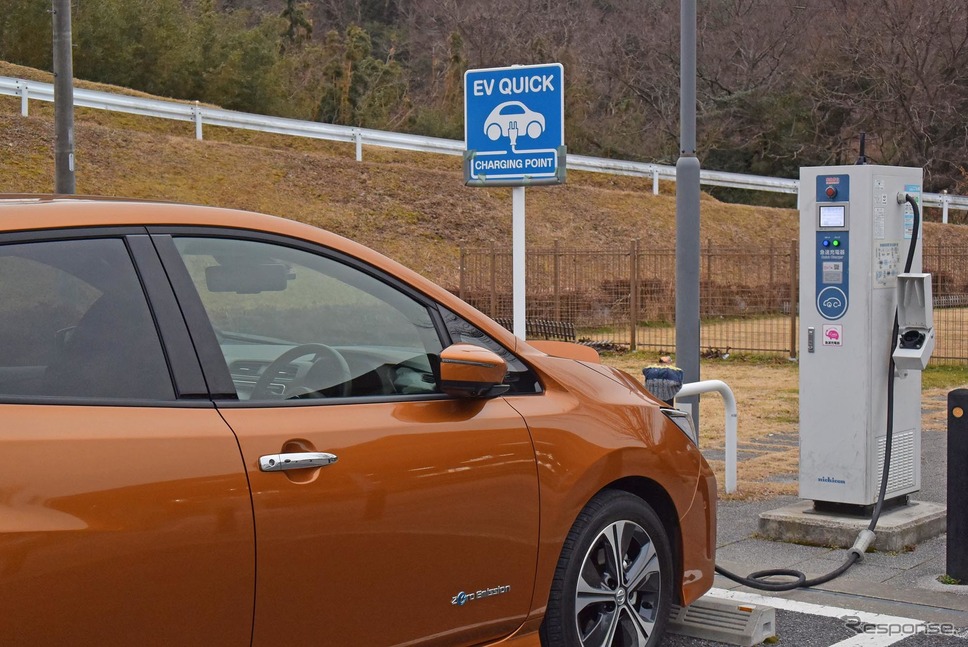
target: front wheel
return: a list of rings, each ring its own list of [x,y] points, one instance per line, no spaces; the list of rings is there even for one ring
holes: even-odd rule
[[[640,498],[622,491],[605,491],[593,498],[578,517],[565,542],[553,582],[542,633],[543,643],[547,647],[655,647],[663,634],[673,596],[673,570],[671,549],[664,527],[651,507]]]

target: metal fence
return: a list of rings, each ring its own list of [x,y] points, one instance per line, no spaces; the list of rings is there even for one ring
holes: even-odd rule
[[[560,248],[529,249],[527,253],[527,319],[573,323],[578,339],[608,348],[649,349],[668,354],[675,350],[675,250],[648,248],[633,240],[628,248],[597,251]],[[748,247],[720,247],[710,241],[703,245],[701,259],[700,313],[702,320],[700,342],[702,355],[713,357],[734,353],[797,355],[798,323],[797,315],[799,274],[797,241],[773,241],[753,255]],[[939,243],[923,249],[923,270],[932,273],[935,308],[936,344],[933,363],[968,364],[968,250],[946,248]],[[512,318],[512,251],[497,247],[489,249],[461,249],[459,296],[494,318]]]

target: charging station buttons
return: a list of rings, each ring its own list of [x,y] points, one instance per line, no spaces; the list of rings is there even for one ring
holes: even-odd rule
[[[836,200],[839,202],[850,203],[850,174],[844,173],[844,174],[816,175],[815,193],[817,204]]]

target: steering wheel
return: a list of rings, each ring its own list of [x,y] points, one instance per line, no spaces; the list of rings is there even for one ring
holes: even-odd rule
[[[320,373],[322,368],[335,369],[339,372],[335,377],[339,380],[332,380],[334,385],[338,384],[340,390],[338,397],[350,396],[352,374],[344,357],[332,347],[318,343],[309,343],[296,346],[286,351],[274,360],[263,370],[250,395],[250,400],[264,400],[279,399],[278,395],[270,391],[271,384],[281,371],[295,360],[306,355],[314,354],[313,366],[301,381],[294,380],[286,390],[284,395],[287,399],[310,393],[318,393],[318,390],[313,390],[300,383],[305,381],[313,372]],[[291,393],[302,390],[296,394]]]

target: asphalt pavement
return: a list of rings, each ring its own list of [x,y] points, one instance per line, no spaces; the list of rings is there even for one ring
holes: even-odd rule
[[[777,644],[801,647],[857,646],[884,647],[891,644],[900,647],[968,647],[968,586],[942,585],[937,578],[945,573],[947,537],[942,535],[900,553],[870,553],[839,578],[817,587],[780,593],[757,591],[717,575],[711,596],[761,604],[776,608]],[[717,564],[741,576],[763,569],[786,568],[798,569],[810,577],[820,576],[838,567],[848,557],[845,549],[803,545],[765,540],[758,536],[758,515],[799,501],[794,496],[758,501],[723,501],[719,503]],[[911,499],[946,504],[946,432],[926,430],[922,434],[922,489]],[[703,647],[723,644],[711,641],[670,635],[660,644],[664,647]],[[965,500],[956,503],[968,506],[968,492]]]

